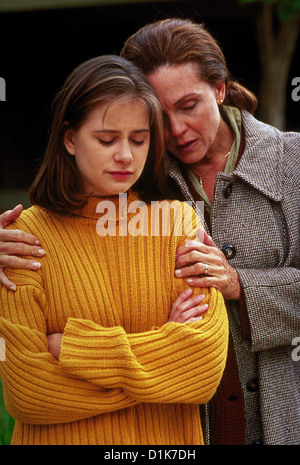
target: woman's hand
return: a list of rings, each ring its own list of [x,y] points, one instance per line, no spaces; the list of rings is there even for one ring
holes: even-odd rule
[[[63,333],[54,333],[47,336],[48,344],[48,350],[52,355],[52,356],[58,360],[60,355],[61,348],[61,344]]]
[[[168,321],[171,321],[180,323],[184,323],[201,320],[204,313],[207,312],[208,305],[206,304],[201,305],[206,296],[202,295],[192,297],[193,290],[189,288],[180,294],[177,298],[172,305]]]
[[[201,243],[197,240],[189,241],[177,250],[175,277],[183,278],[190,277],[187,281],[190,286],[203,287],[214,287],[221,292],[225,300],[240,300],[241,288],[237,272],[228,262],[224,254],[216,245],[211,237],[201,228],[197,236],[202,238]]]
[[[2,284],[6,288],[12,290],[16,290],[16,284],[10,281],[3,271],[5,267],[10,268],[15,268],[36,270],[40,268],[40,263],[38,261],[19,258],[19,256],[28,256],[41,257],[45,255],[45,251],[39,246],[39,240],[35,236],[19,230],[6,230],[5,228],[16,219],[19,217],[23,209],[22,205],[18,205],[12,210],[7,211],[0,215],[0,285]]]

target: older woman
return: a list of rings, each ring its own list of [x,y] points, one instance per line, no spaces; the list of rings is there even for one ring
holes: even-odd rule
[[[221,290],[226,300],[231,329],[232,345],[223,382],[210,407],[210,441],[219,444],[255,443],[274,444],[300,444],[300,403],[299,399],[300,365],[292,359],[292,340],[300,334],[300,299],[299,210],[300,206],[299,189],[300,170],[299,166],[300,134],[284,133],[258,121],[251,114],[256,110],[256,99],[250,92],[232,79],[227,69],[223,54],[216,42],[203,26],[187,21],[171,19],[146,26],[128,39],[121,54],[140,67],[156,91],[164,112],[165,119],[166,167],[170,182],[180,197],[191,200],[202,199],[205,203],[206,228],[215,241],[206,236],[204,243],[178,250],[177,258],[178,276],[192,276],[189,281],[192,285],[214,286]]]
[[[193,242],[177,251],[177,276],[189,277],[190,284],[196,286],[214,286],[222,292],[226,301],[231,330],[231,341],[226,370],[216,396],[205,410],[206,440],[213,444],[300,444],[300,407],[299,396],[300,364],[292,359],[293,339],[300,335],[299,290],[300,275],[299,234],[299,165],[300,135],[293,133],[283,133],[256,120],[252,115],[256,108],[256,99],[254,95],[231,78],[222,52],[216,42],[204,27],[187,20],[170,19],[146,26],[128,39],[121,54],[141,68],[156,91],[163,109],[165,121],[165,166],[168,176],[169,186],[179,199],[204,201],[205,231],[203,244]],[[14,245],[4,245],[8,253],[2,257],[2,266],[32,266],[33,261],[23,262],[23,258],[14,256]],[[18,209],[2,217],[5,224],[18,214]],[[24,252],[38,251],[38,247],[24,246]],[[32,243],[38,238],[26,236],[25,240]],[[8,233],[3,233],[3,240],[10,241]],[[4,284],[10,284],[2,274]]]

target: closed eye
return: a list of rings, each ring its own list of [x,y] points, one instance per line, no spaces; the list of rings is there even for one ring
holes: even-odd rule
[[[115,139],[113,139],[109,141],[97,138],[102,145],[107,146],[113,145],[113,144],[115,141]],[[145,139],[141,140],[136,140],[132,139],[131,142],[135,145],[140,146],[144,144],[145,143]]]
[[[138,146],[143,145],[145,143],[145,139],[141,140],[138,140],[132,139],[132,143]]]
[[[197,101],[195,102],[190,104],[186,104],[186,105],[181,107],[182,110],[192,110],[197,107],[198,102]]]
[[[113,144],[115,141],[115,139],[109,140],[109,141],[101,139],[98,138],[99,142],[103,145],[105,146],[109,146]]]

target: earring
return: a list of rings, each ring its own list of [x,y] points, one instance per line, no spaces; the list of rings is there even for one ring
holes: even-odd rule
[[[222,98],[221,100],[218,101],[218,104],[222,104],[223,102]]]

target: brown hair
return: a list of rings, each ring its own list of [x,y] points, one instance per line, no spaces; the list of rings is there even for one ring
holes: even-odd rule
[[[71,211],[83,207],[87,201],[87,195],[83,193],[81,179],[73,156],[69,155],[64,145],[64,136],[67,129],[77,130],[84,121],[87,115],[93,108],[97,104],[115,100],[127,97],[140,100],[145,104],[149,117],[151,140],[147,160],[142,175],[133,187],[138,191],[145,200],[152,198],[159,191],[164,193],[165,183],[162,165],[163,151],[163,129],[160,105],[150,85],[142,72],[124,58],[112,55],[105,55],[88,60],[77,67],[66,80],[57,95],[53,103],[53,117],[49,140],[44,158],[41,166],[30,190],[30,199],[32,203],[54,211]]]
[[[231,105],[240,109],[244,109],[253,114],[257,106],[257,100],[254,94],[234,80],[230,76],[223,53],[217,42],[202,24],[197,24],[189,20],[178,19],[174,18],[155,22],[145,26],[127,39],[121,52],[121,55],[132,62],[142,70],[146,75],[164,65],[169,65],[178,64],[189,61],[195,61],[199,66],[200,78],[205,80],[213,86],[221,81],[226,83],[226,96],[224,102],[225,105]]]

